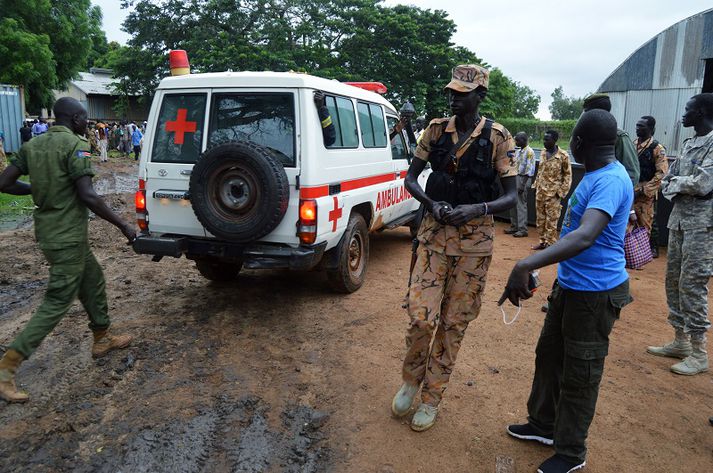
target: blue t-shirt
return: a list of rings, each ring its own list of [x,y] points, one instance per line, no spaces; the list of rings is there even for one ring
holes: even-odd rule
[[[633,200],[633,191],[630,179],[623,165],[616,161],[598,170],[586,173],[569,199],[560,238],[579,228],[581,218],[587,209],[598,209],[610,216],[611,220],[590,248],[567,260],[560,262],[558,270],[558,282],[563,288],[580,291],[605,291],[620,285],[629,278],[625,269],[624,240],[629,215]]]

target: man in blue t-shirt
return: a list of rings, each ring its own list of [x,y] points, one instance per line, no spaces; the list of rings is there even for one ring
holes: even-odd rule
[[[624,167],[616,159],[614,150],[617,134],[617,125],[613,115],[603,110],[590,110],[581,116],[573,132],[570,147],[575,160],[585,166],[585,175],[570,198],[559,241],[546,249],[517,262],[511,273],[499,305],[507,299],[516,305],[532,296],[528,288],[528,272],[559,262],[558,276],[549,299],[549,307],[536,350],[535,374],[528,404],[528,420],[527,424],[507,426],[508,433],[517,438],[555,446],[555,454],[539,466],[538,473],[565,473],[581,469],[585,464],[587,433],[593,418],[609,342],[609,335],[622,307],[631,301],[623,247],[625,231],[633,198],[631,182]]]

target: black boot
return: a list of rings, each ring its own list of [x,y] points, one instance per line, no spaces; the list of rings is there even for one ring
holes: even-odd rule
[[[650,242],[652,256],[653,258],[657,258],[659,257],[659,253],[658,246],[654,241]]]

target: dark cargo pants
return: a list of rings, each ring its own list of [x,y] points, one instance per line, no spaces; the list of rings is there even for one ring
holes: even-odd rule
[[[24,358],[28,358],[61,320],[78,296],[90,319],[89,327],[93,330],[107,329],[110,325],[105,288],[105,282],[102,270],[86,242],[59,249],[42,249],[50,266],[48,287],[43,301],[26,326],[9,347],[20,353]]]
[[[536,349],[535,373],[528,405],[528,421],[539,434],[553,437],[556,453],[572,461],[584,461],[586,454],[586,438],[593,418],[606,357],[608,353],[609,335],[622,307],[631,301],[628,281],[613,289],[599,292],[574,291],[563,289],[555,282],[549,301],[549,308]]]

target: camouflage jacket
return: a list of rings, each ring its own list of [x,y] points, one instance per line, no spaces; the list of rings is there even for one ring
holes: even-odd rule
[[[474,219],[463,226],[458,227],[439,224],[430,213],[426,213],[418,233],[418,240],[431,250],[451,256],[487,256],[492,254],[493,248],[493,230],[494,224],[492,215]],[[517,168],[513,157],[514,141],[507,129],[498,123],[493,123],[490,139],[493,145],[493,164],[501,178],[517,176]],[[424,131],[418,144],[415,156],[420,159],[428,161],[432,143],[437,142],[443,132],[451,134],[453,143],[457,145],[458,139],[454,116],[449,119],[434,119]],[[477,141],[485,124],[485,117],[482,117],[470,137],[456,153],[457,158],[462,156],[467,148]],[[444,131],[442,125],[448,123]]]
[[[713,172],[713,131],[704,136],[695,136],[684,141],[680,155],[671,166],[668,174],[663,177],[661,187],[664,197],[672,201],[673,205],[668,224],[668,229],[685,230],[700,229],[713,227]]]
[[[572,173],[568,153],[560,148],[552,155],[543,149],[540,157],[539,166],[533,187],[541,197],[556,197],[563,199],[569,191],[571,185]]]
[[[654,177],[650,180],[646,182],[640,182],[635,186],[634,190],[643,190],[644,195],[648,198],[656,198],[663,177],[668,171],[668,161],[665,152],[665,148],[659,143],[653,151],[653,155],[656,169]],[[647,140],[640,143],[640,139],[635,140],[636,149],[638,155],[645,151],[651,144],[653,140],[653,136]]]

